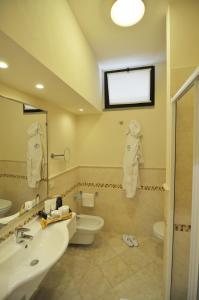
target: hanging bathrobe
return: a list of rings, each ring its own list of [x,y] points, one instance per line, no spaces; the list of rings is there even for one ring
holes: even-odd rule
[[[127,140],[126,142],[123,163],[123,169],[124,173],[123,182],[123,188],[126,192],[126,197],[128,198],[132,198],[135,196],[136,190],[140,185],[139,178],[139,164],[144,162],[143,157],[141,143],[140,139],[141,137],[141,128],[140,124],[136,121],[132,120],[129,125],[128,127]]]
[[[33,188],[37,187],[42,178],[42,174],[44,167],[44,154],[42,140],[42,128],[39,122],[35,122],[28,128],[27,132],[28,136],[27,151],[27,178],[29,187]]]

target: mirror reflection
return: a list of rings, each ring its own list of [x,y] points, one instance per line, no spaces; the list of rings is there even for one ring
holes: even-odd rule
[[[43,199],[47,197],[47,120],[47,113],[38,109],[24,111],[24,104],[19,102],[2,97],[0,97],[0,223],[3,224],[12,219],[13,214],[15,216],[29,210],[33,207],[38,204],[39,200]]]

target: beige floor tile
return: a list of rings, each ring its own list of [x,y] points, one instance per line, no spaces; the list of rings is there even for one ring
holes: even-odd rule
[[[158,258],[162,259],[163,255],[163,244],[160,240],[160,243],[157,239],[153,238],[144,238],[146,239],[141,239],[141,241],[140,250],[145,254],[149,256],[153,259],[156,260]]]
[[[44,279],[42,283],[42,286],[50,289],[54,289],[61,285],[63,281],[63,279],[66,285],[72,280],[72,276],[70,274],[67,270],[65,272],[64,268],[61,268],[56,265],[49,271],[47,275]]]
[[[102,271],[104,275],[109,282],[113,287],[120,283],[130,276],[132,273],[131,269],[126,265],[120,257],[116,256],[110,260],[99,265],[99,267]]]
[[[74,284],[69,285],[71,286],[65,284],[65,285],[62,286],[57,288],[55,295],[56,296],[57,296],[56,300],[80,300],[82,299],[77,289],[76,289]]]
[[[148,264],[152,262],[152,258],[142,252],[141,252],[140,248],[138,248],[132,247],[134,248],[129,248],[121,253],[120,256],[123,261],[129,266],[133,272],[136,272],[147,266]]]
[[[110,290],[111,288],[110,284],[108,282],[104,276],[101,270],[97,267],[92,267],[94,268],[91,268],[83,279],[82,282],[80,289],[80,294],[84,300],[92,300],[96,299],[102,295],[106,293],[105,292]]]
[[[70,274],[70,276],[74,279],[78,286],[80,284],[82,279],[91,267],[90,261],[86,258],[78,255],[74,257],[70,257],[68,256],[64,263],[62,267],[62,270],[64,267],[64,271]]]
[[[120,234],[113,233],[109,234],[106,234],[106,238],[107,242],[111,248],[115,251],[115,253],[119,254],[126,250],[128,247],[124,242],[122,239],[122,235]]]
[[[140,281],[142,280],[135,275],[137,274],[134,274],[120,284],[116,286],[113,290],[118,296],[119,300],[121,298],[132,300],[136,299],[136,300],[143,295],[147,295],[146,294],[143,287],[145,287],[144,282]],[[147,298],[145,299],[147,300]]]
[[[104,294],[98,298],[96,299],[99,300],[120,300],[118,297],[118,296],[114,291],[110,290],[111,291],[106,291],[105,294]]]
[[[114,288],[114,292],[118,295],[119,299],[122,298],[126,298],[130,300],[135,300],[133,299],[140,300],[159,300],[163,299],[162,296],[162,289],[158,286],[156,285],[156,281],[149,281],[148,273],[147,272],[147,276],[143,276],[145,270],[143,268],[142,272],[138,272],[130,277]]]
[[[104,241],[100,244],[96,244],[92,246],[90,246],[84,247],[81,255],[91,263],[91,264],[96,265],[101,264],[101,263],[109,260],[116,256],[117,254],[108,244],[106,241]]]
[[[41,300],[45,299],[52,300],[56,300],[55,296],[56,297],[56,295],[54,293],[53,289],[51,289],[41,286],[34,296],[30,298],[32,299],[30,300]]]
[[[32,300],[41,300],[45,299],[52,300],[118,300],[122,299],[135,300],[163,300],[162,291],[163,274],[162,259],[158,252],[163,245],[159,243],[155,240],[149,237],[137,237],[141,245],[137,248],[130,248],[125,245],[121,239],[121,235],[116,233],[101,232],[97,237],[94,243],[88,246],[70,246],[62,257],[49,272],[43,281],[37,293]]]

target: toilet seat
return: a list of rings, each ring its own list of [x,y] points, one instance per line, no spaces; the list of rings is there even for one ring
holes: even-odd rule
[[[0,214],[2,214],[8,211],[12,205],[12,202],[9,200],[0,199]]]
[[[159,222],[154,223],[153,228],[153,232],[156,237],[162,240],[164,239],[164,235],[165,225],[163,221]]]

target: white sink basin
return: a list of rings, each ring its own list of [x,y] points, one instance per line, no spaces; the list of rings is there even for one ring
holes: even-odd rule
[[[54,263],[56,263],[63,254],[66,249],[69,242],[69,234],[67,225],[72,221],[70,220],[60,222],[49,225],[46,229],[42,230],[37,217],[36,219],[24,227],[30,228],[29,234],[34,236],[33,240],[27,241],[20,244],[17,244],[14,237],[11,237],[0,245],[0,299],[18,300],[25,296],[25,299],[29,299],[40,282]],[[37,264],[31,266],[30,263],[34,260],[38,260]]]

